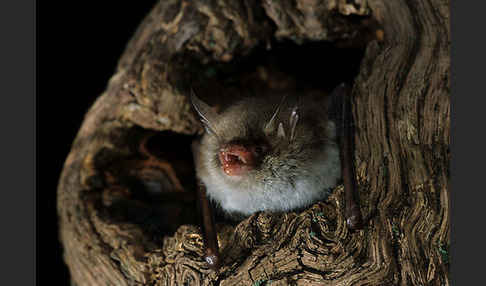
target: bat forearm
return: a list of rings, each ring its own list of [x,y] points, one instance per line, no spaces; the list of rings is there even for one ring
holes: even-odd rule
[[[345,198],[345,213],[346,221],[348,225],[351,229],[357,229],[362,227],[362,222],[360,210],[358,205],[354,194],[356,187],[354,181],[354,173],[349,143],[349,135],[342,139],[343,142],[341,147],[342,159],[342,170],[343,182]]]
[[[220,265],[219,249],[218,244],[214,219],[211,207],[208,199],[206,195],[206,190],[204,185],[200,181],[197,188],[198,196],[202,218],[203,232],[203,237],[205,245],[205,257],[204,257],[210,268],[214,269],[218,269]]]
[[[358,229],[362,227],[362,219],[359,206],[355,197],[356,193],[355,177],[353,165],[353,160],[352,156],[353,152],[352,145],[352,138],[351,117],[349,97],[349,90],[345,86],[341,86],[340,89],[342,103],[342,124],[340,130],[340,148],[341,166],[345,198],[345,215],[347,224],[350,229]]]

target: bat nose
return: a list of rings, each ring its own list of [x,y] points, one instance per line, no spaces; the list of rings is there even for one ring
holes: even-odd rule
[[[255,163],[255,158],[253,153],[246,147],[242,145],[236,144],[232,144],[224,147],[220,149],[219,155],[219,159],[222,166],[224,172],[228,175],[240,175],[244,172],[248,170],[252,169]]]

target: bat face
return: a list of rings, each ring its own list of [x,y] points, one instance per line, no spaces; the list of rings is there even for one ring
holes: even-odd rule
[[[206,186],[208,196],[215,201],[229,214],[249,215],[257,211],[286,211],[306,206],[315,201],[326,197],[329,193],[328,189],[334,186],[340,175],[339,151],[335,142],[334,123],[327,119],[327,107],[325,101],[304,101],[292,96],[279,96],[260,98],[247,98],[231,106],[219,115],[197,97],[192,97],[193,104],[203,123],[206,131],[198,148],[194,149],[197,175]]]

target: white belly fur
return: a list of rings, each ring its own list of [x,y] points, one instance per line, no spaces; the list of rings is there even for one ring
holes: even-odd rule
[[[324,199],[330,194],[329,188],[336,186],[337,182],[341,176],[341,171],[339,154],[339,150],[336,144],[327,144],[321,158],[316,158],[312,165],[293,185],[280,181],[257,185],[252,183],[252,186],[228,189],[223,172],[210,167],[210,179],[203,180],[206,186],[208,195],[212,200],[217,202],[227,212],[235,212],[248,215],[258,211],[288,211],[307,206],[316,201]]]

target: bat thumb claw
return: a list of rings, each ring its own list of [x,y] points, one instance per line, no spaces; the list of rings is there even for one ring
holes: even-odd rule
[[[204,258],[208,265],[210,269],[217,271],[220,267],[220,260],[218,256],[214,254],[208,252],[204,257]]]
[[[363,228],[363,224],[362,220],[361,215],[359,212],[359,210],[353,209],[352,214],[346,218],[346,223],[349,229],[354,230],[361,229]]]

